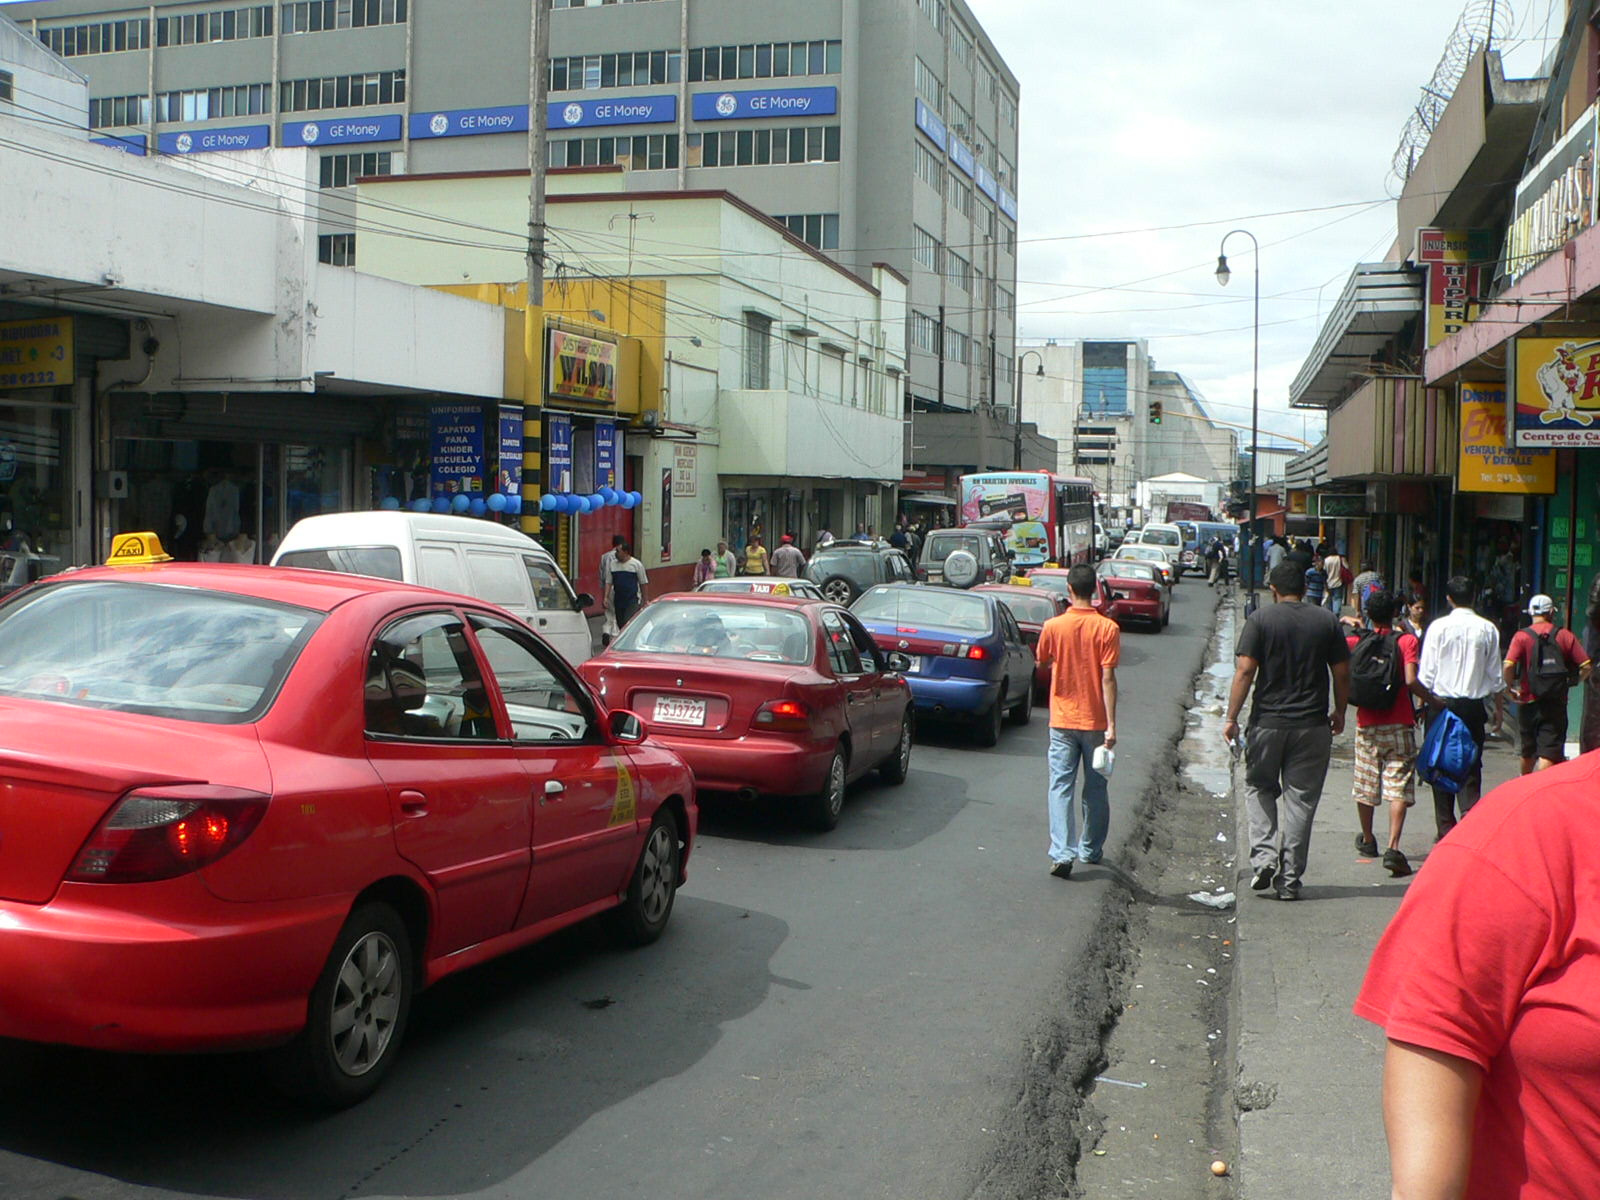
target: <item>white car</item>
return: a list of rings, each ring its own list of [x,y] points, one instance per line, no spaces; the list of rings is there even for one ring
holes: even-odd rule
[[[1164,523],[1148,523],[1137,532],[1137,538],[1130,536],[1128,541],[1140,545],[1157,547],[1166,554],[1176,574],[1181,575],[1183,569],[1181,559],[1184,542],[1183,534],[1177,525]]]

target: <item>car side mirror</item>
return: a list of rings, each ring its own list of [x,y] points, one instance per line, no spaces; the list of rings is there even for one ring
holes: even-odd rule
[[[909,672],[911,665],[911,661],[909,656],[903,653],[895,652],[889,652],[886,659],[888,671],[902,673]]]
[[[594,607],[596,603],[595,599],[590,593],[579,593],[576,597],[576,606],[580,609],[586,609]]]
[[[646,739],[646,729],[644,721],[635,713],[625,710],[611,710],[608,715],[608,729],[613,740],[627,744],[638,744]]]

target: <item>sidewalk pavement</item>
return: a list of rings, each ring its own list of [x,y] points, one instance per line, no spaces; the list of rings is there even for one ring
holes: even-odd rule
[[[1237,952],[1234,986],[1235,1099],[1239,1110],[1240,1160],[1233,1170],[1240,1200],[1301,1196],[1344,1198],[1388,1196],[1390,1187],[1381,1100],[1384,1033],[1350,1012],[1373,949],[1414,876],[1393,879],[1377,859],[1359,859],[1353,845],[1359,826],[1351,795],[1354,709],[1349,730],[1335,740],[1331,764],[1316,818],[1301,902],[1286,904],[1251,892],[1241,767],[1235,773],[1238,815]],[[1435,841],[1432,791],[1420,784],[1400,842],[1415,872]],[[1508,737],[1489,740],[1484,757],[1484,791],[1518,775],[1514,726],[1508,712]],[[1380,852],[1386,844],[1388,813],[1380,806],[1373,821]]]

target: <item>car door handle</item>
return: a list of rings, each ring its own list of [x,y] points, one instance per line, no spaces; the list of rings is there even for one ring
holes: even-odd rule
[[[428,802],[425,794],[412,790],[403,790],[399,796],[399,805],[402,812],[407,815],[414,816],[426,815],[428,811]]]
[[[543,786],[543,797],[541,802],[546,802],[550,799],[564,794],[566,790],[565,785],[559,781],[551,779],[545,782]]]

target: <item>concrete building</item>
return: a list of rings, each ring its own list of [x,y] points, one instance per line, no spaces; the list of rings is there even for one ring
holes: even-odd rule
[[[87,136],[89,95],[87,78],[74,70],[58,56],[50,52],[25,30],[0,13],[0,116],[39,122],[60,130],[80,131],[78,136]]]
[[[888,263],[910,280],[908,397],[922,409],[970,410],[1010,395],[1015,316],[1018,84],[963,0],[811,0],[802,4],[740,0],[556,0],[551,20],[550,165],[621,165],[630,192],[728,190],[869,280],[876,263]],[[240,6],[179,0],[34,0],[7,11],[92,80],[89,124],[138,151],[185,154],[275,146],[313,146],[324,194],[364,176],[514,169],[527,167],[529,4],[521,0],[296,0]],[[345,203],[323,194],[319,251],[323,263],[349,265],[362,235]],[[631,226],[624,240],[646,250],[670,251],[657,230]],[[526,229],[520,213],[504,229]],[[558,223],[552,255],[562,256]]]
[[[628,192],[626,171],[615,168],[571,169],[552,177],[551,222],[585,247],[580,271],[547,282],[544,318],[565,309],[551,327],[599,339],[637,339],[644,383],[637,418],[624,421],[626,487],[645,493],[646,503],[628,527],[614,529],[587,518],[557,522],[556,543],[579,581],[586,579],[615,531],[633,540],[657,587],[688,586],[697,553],[725,534],[738,549],[755,533],[769,541],[791,531],[807,546],[822,529],[846,532],[892,522],[891,489],[901,479],[907,283],[894,269],[879,265],[865,281],[734,195],[716,191]],[[521,304],[522,248],[460,247],[441,235],[463,218],[493,229],[513,223],[526,210],[527,174],[523,171],[400,176],[364,181],[357,190],[357,218],[366,229],[358,250],[358,271],[480,295],[497,288]],[[575,473],[581,475],[585,431],[623,415],[578,398],[547,394],[544,398],[547,482],[556,488],[549,448],[568,439],[552,436],[551,421],[571,427]],[[673,253],[601,242],[612,231],[647,217],[652,237],[673,247]],[[595,299],[595,284],[610,286],[610,299]]]

